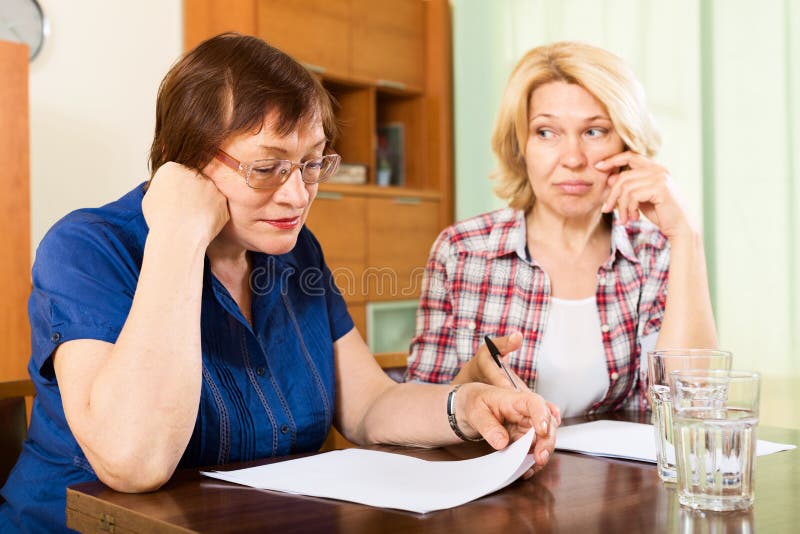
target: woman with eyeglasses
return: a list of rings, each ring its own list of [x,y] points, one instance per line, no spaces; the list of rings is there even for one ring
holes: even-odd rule
[[[652,160],[660,145],[640,84],[624,61],[608,51],[579,42],[559,42],[531,49],[517,64],[507,84],[491,142],[500,167],[494,176],[498,195],[508,202],[508,207],[459,222],[441,232],[429,257],[409,358],[407,380],[438,383],[481,381],[507,387],[510,382],[481,346],[485,335],[509,335],[503,348],[516,382],[527,385],[557,407],[563,417],[626,409],[647,409],[647,352],[659,348],[715,348],[717,341],[707,279],[702,236],[686,214],[668,170]]]
[[[533,448],[539,469],[553,450],[555,425],[541,397],[529,392],[522,393],[477,383],[460,387],[395,383],[382,372],[356,329],[333,282],[318,242],[304,225],[319,185],[336,170],[340,157],[331,151],[336,129],[330,99],[320,83],[297,62],[257,38],[223,33],[187,53],[167,74],[158,93],[156,127],[150,155],[152,178],[109,205],[70,213],[51,229],[37,250],[29,309],[34,344],[29,369],[37,389],[28,441],[1,494],[0,530],[65,531],[65,488],[70,484],[97,479],[122,492],[152,491],[163,485],[177,468],[228,463],[318,450],[333,424],[352,442],[438,446],[481,437],[499,449],[534,426],[538,435]]]

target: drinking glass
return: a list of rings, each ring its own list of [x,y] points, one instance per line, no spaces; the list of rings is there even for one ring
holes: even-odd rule
[[[676,370],[697,369],[713,370],[711,369],[727,370],[731,368],[732,356],[730,352],[710,349],[672,349],[649,352],[648,360],[649,389],[656,446],[657,471],[660,478],[666,482],[673,483],[677,482],[672,419],[672,401],[669,382],[669,373]]]
[[[673,412],[679,503],[694,509],[724,511],[749,509],[754,501],[753,478],[760,389],[760,375],[751,371],[698,370],[672,371],[670,378],[673,395]]]

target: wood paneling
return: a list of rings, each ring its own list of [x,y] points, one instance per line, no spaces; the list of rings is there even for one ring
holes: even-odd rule
[[[423,113],[426,119],[426,139],[421,157],[427,162],[426,173],[427,186],[440,192],[442,200],[439,205],[440,213],[440,227],[444,228],[454,220],[453,183],[453,163],[454,159],[453,138],[453,100],[452,33],[450,4],[446,1],[424,1],[426,32],[424,107]]]
[[[365,303],[352,302],[347,304],[350,315],[354,322],[356,328],[364,339],[366,340],[367,332],[366,305]]]
[[[366,242],[366,229],[364,223],[364,214],[366,210],[366,199],[358,196],[344,196],[337,193],[324,193],[319,193],[310,210],[307,225],[321,243],[326,262],[331,270],[339,288],[348,302],[364,302],[365,292],[360,289],[360,283],[367,261],[364,243]]]
[[[221,2],[214,0],[184,0],[184,49],[189,50],[204,40],[223,32],[234,31],[240,33],[252,35],[256,35],[256,6],[253,0],[228,0]]]
[[[438,212],[436,202],[413,197],[398,196],[391,198],[369,198],[367,213],[368,238],[367,245],[367,263],[370,269],[365,275],[369,301],[380,301],[415,298],[419,296],[424,268],[430,248],[439,233]]]
[[[377,2],[370,0],[352,0],[353,4],[354,22],[352,32],[352,70],[354,75],[376,80],[381,84],[397,85],[419,89],[424,86],[424,73],[425,29],[423,3],[417,0],[384,0]]]
[[[322,68],[324,72],[345,76],[350,74],[351,36],[350,11],[349,0],[258,0],[258,35],[272,45],[286,52],[313,69]]]
[[[24,45],[0,41],[0,129],[0,160],[4,169],[0,175],[2,193],[0,200],[0,252],[2,259],[0,263],[0,381],[23,379],[27,378],[26,366],[30,355],[30,332],[27,314],[27,301],[30,291],[30,256],[31,252],[30,233],[29,152],[28,77],[28,49]]]

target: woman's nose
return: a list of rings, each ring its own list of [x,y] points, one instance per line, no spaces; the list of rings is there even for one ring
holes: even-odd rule
[[[300,167],[294,166],[291,171],[290,175],[282,185],[278,189],[275,193],[273,198],[279,202],[288,204],[294,207],[300,208],[305,207],[309,199],[309,191],[302,179],[302,172]]]
[[[568,168],[581,168],[587,164],[587,158],[580,139],[569,137],[564,146],[564,150],[562,154],[562,164]]]

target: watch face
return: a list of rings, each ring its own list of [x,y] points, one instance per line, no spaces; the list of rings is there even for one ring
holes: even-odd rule
[[[36,0],[0,0],[0,40],[16,42],[27,44],[29,48],[29,59],[33,60],[42,47],[46,32],[46,21],[41,8]]]

